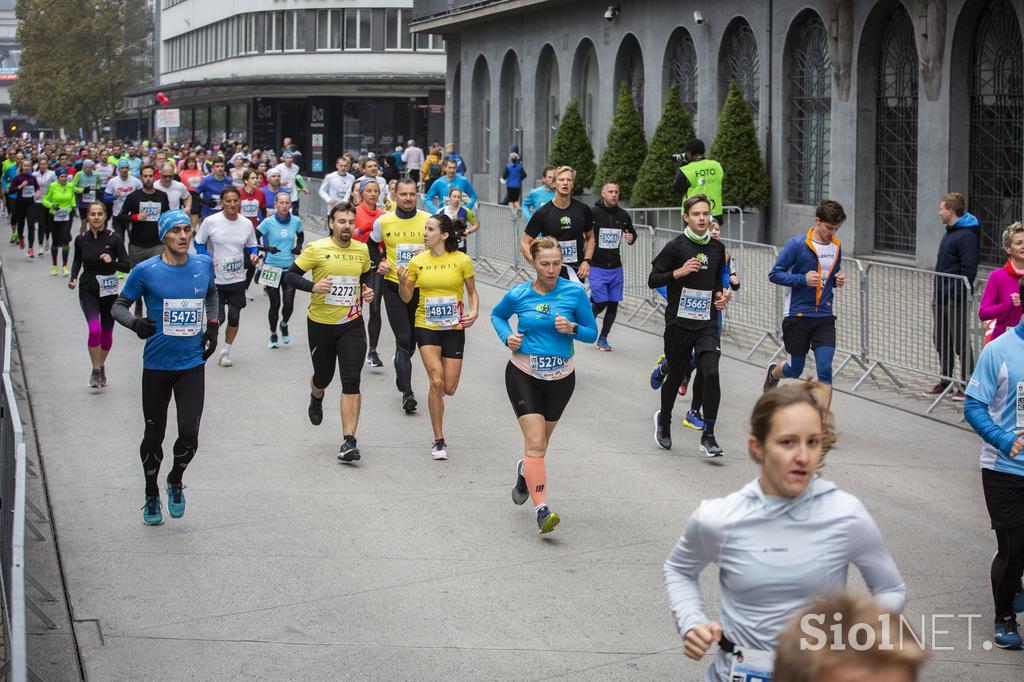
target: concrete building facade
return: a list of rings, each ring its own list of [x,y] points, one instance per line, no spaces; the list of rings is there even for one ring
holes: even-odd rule
[[[762,238],[777,244],[811,225],[815,203],[826,196],[842,201],[850,218],[840,234],[849,253],[889,255],[922,265],[932,265],[942,230],[936,214],[940,196],[949,191],[961,191],[983,224],[982,251],[986,262],[1003,262],[999,234],[1008,223],[1021,218],[1024,196],[1024,0],[733,0],[724,2],[661,0],[635,0],[628,3],[590,0],[417,0],[412,31],[444,35],[447,47],[445,136],[460,145],[474,184],[493,200],[497,195],[497,179],[511,143],[519,143],[530,175],[537,178],[545,162],[558,117],[571,97],[578,98],[596,155],[600,156],[612,118],[619,84],[628,79],[650,140],[671,82],[680,83],[684,105],[693,113],[697,132],[710,146],[729,82],[736,80],[752,110],[772,184],[772,201],[765,217]]]
[[[412,0],[230,0],[214,3],[191,0],[161,0],[154,25],[157,38],[156,84],[148,96],[163,90],[173,108],[181,108],[181,127],[169,131],[171,139],[201,142],[244,138],[256,147],[278,147],[283,137],[291,137],[303,153],[312,175],[333,170],[335,157],[345,150],[382,152],[409,138],[441,137],[443,121],[444,44],[439,36],[410,34]]]

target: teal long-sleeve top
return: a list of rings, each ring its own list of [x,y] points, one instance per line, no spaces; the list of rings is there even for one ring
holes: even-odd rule
[[[598,332],[596,320],[589,300],[583,285],[559,277],[554,289],[546,294],[539,293],[533,288],[531,280],[511,288],[491,311],[491,323],[504,345],[513,331],[510,320],[514,314],[517,318],[517,332],[525,335],[519,353],[531,355],[570,358],[574,355],[574,339],[588,344],[596,341]],[[563,334],[555,329],[555,317],[561,315],[579,326],[576,335]]]

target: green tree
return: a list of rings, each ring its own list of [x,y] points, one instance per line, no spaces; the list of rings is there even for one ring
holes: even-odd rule
[[[19,22],[17,37],[23,49],[19,70],[19,77],[12,89],[12,101],[16,107],[56,128],[96,130],[105,122],[110,122],[122,108],[126,88],[137,87],[151,78],[152,18],[147,0],[95,0],[85,4],[71,0],[18,0],[16,11]]]
[[[696,137],[691,115],[682,105],[677,84],[673,82],[666,97],[662,115],[638,174],[632,197],[632,207],[659,207],[672,206],[679,203],[679,198],[673,190],[673,183],[676,171],[681,164],[672,158],[674,154],[682,153],[687,142]]]
[[[577,100],[574,98],[569,101],[561,118],[553,140],[548,164],[555,166],[568,165],[574,168],[577,173],[574,185],[574,194],[580,194],[593,184],[595,169],[593,148],[587,136],[583,120],[579,110]]]
[[[624,80],[621,84],[616,110],[601,159],[596,171],[594,187],[599,188],[607,181],[619,182],[621,199],[628,201],[632,195],[639,170],[647,154],[647,144],[642,120],[635,106],[628,81]]]
[[[755,127],[750,111],[737,84],[733,81],[730,86],[726,101],[718,122],[717,133],[711,148],[711,156],[723,166],[723,200],[725,204],[749,208],[766,208],[770,202],[770,183],[761,154]]]

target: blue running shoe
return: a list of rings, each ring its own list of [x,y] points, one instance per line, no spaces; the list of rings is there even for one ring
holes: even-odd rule
[[[686,415],[683,421],[684,426],[697,430],[703,431],[705,423],[701,414],[699,411],[689,410]]]
[[[525,503],[529,496],[527,484],[524,474],[524,460],[519,460],[517,467],[517,479],[512,492],[512,496],[513,502],[517,505],[521,505]]]
[[[161,509],[161,503],[159,495],[155,496],[146,496],[146,500],[142,510],[144,523],[152,526],[161,525],[163,522],[163,517]]]
[[[172,518],[180,518],[184,515],[185,507],[185,499],[183,493],[183,484],[173,484],[168,481],[167,484],[168,506],[169,513]]]
[[[650,385],[653,390],[660,390],[667,376],[668,370],[668,365],[664,355],[662,354],[656,366],[652,372],[650,378]]]
[[[1005,649],[1018,650],[1022,649],[1022,640],[1015,617],[1010,617],[995,621],[994,634],[994,642],[995,646]]]
[[[596,345],[599,350],[608,352],[612,351],[612,348],[609,344],[606,337],[600,337],[597,341]]]
[[[539,534],[545,534],[551,532],[560,523],[560,519],[556,514],[552,513],[546,505],[544,505],[537,509],[537,522]]]
[[[286,323],[281,323],[280,326],[281,337],[281,341],[285,344],[290,344],[291,339],[289,333],[288,327]]]

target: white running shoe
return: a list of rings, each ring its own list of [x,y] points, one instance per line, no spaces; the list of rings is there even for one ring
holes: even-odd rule
[[[233,362],[231,359],[229,354],[222,352],[218,360],[218,365],[222,367],[233,367]]]
[[[432,448],[432,460],[447,460],[446,444],[443,438],[434,441]]]

